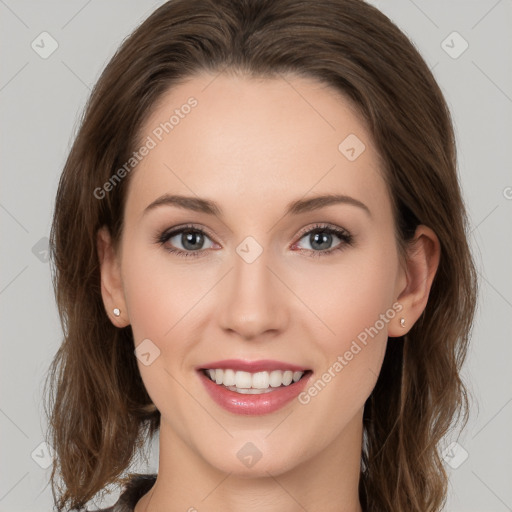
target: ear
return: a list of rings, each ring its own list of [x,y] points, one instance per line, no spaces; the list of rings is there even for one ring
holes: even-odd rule
[[[105,308],[108,316],[116,327],[124,327],[130,324],[124,296],[119,259],[113,247],[111,238],[108,227],[104,226],[97,231],[97,246],[101,277],[101,292]],[[116,308],[120,310],[120,315],[116,316],[113,311]]]
[[[426,226],[420,225],[416,230],[414,238],[407,251],[405,266],[398,281],[397,302],[402,305],[402,309],[398,314],[395,321],[389,324],[388,336],[393,337],[402,336],[408,332],[421,315],[426,307],[432,283],[438,267],[440,258],[440,243],[434,231]],[[400,322],[400,318],[404,318],[404,327]]]

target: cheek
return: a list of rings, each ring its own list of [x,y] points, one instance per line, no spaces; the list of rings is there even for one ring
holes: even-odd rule
[[[334,349],[339,350],[365,330],[372,327],[393,305],[397,263],[397,256],[394,247],[390,246],[383,248],[382,244],[376,243],[362,250],[353,250],[338,264],[315,268],[303,273],[306,277],[301,279],[298,288],[301,295],[307,297],[307,303],[328,329],[331,335],[322,338],[332,340],[328,343],[330,354]],[[382,338],[386,338],[388,322],[378,322],[378,329],[384,331]],[[388,317],[393,314],[393,310],[388,313]]]
[[[188,395],[179,384],[183,381],[180,371],[186,363],[189,346],[192,342],[192,326],[200,311],[200,307],[194,307],[207,290],[207,286],[193,279],[192,271],[186,271],[183,266],[171,263],[162,250],[149,249],[133,243],[130,247],[127,243],[125,253],[130,255],[123,260],[123,285],[130,323],[136,347],[144,342],[150,355],[148,365],[140,357],[136,361],[145,387],[153,402],[160,411],[175,410],[185,410]],[[179,431],[184,428],[177,424],[174,430]],[[181,433],[186,438],[186,430]]]
[[[123,261],[123,275],[125,298],[136,345],[144,338],[154,339],[156,344],[160,344],[172,338],[181,327],[180,322],[190,314],[194,315],[194,306],[204,294],[208,287],[204,279],[199,279],[193,264],[188,267],[182,264],[178,265],[160,248],[140,249],[134,244],[133,250],[126,251],[130,256]]]
[[[321,336],[315,338],[318,352],[324,356],[321,362],[322,371],[316,378],[321,380],[315,388],[319,391],[329,387],[321,400],[324,404],[336,402],[345,410],[361,407],[373,388],[379,374],[387,343],[388,324],[396,320],[396,312],[392,307],[397,265],[397,255],[393,246],[381,241],[358,251],[354,251],[344,259],[342,264],[336,267],[317,269],[310,276],[309,283],[314,282],[316,286],[309,286],[308,304],[318,315],[328,330],[324,330]]]
[[[140,358],[137,363],[145,386],[155,405],[162,411],[169,407],[177,407],[180,402],[184,408],[189,398],[180,385],[182,372],[190,369],[190,351],[202,334],[195,335],[195,331],[199,330],[209,304],[208,291],[218,278],[211,273],[199,272],[194,264],[177,264],[161,249],[140,248],[141,244],[133,244],[131,250],[125,250],[129,256],[123,262],[123,275],[125,298],[136,348],[144,341],[151,355],[151,364],[145,365]]]

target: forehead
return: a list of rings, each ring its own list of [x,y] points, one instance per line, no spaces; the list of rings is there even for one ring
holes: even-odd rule
[[[382,209],[389,206],[380,160],[369,133],[358,112],[342,94],[325,84],[313,79],[288,75],[269,79],[205,73],[193,77],[167,91],[161,98],[141,130],[140,141],[152,146],[133,172],[127,200],[131,208],[140,211],[162,193],[180,193],[209,197],[229,206],[231,200],[238,209],[241,203],[257,212],[272,205],[288,204],[292,200],[310,193],[341,193],[354,196],[367,204],[381,203]]]

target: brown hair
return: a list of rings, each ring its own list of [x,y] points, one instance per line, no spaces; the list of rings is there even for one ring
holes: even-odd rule
[[[462,416],[464,427],[468,417],[468,393],[458,373],[465,358],[476,302],[476,274],[467,240],[467,219],[457,177],[454,137],[449,111],[439,88],[425,62],[405,35],[381,12],[360,0],[172,0],[159,7],[119,48],[93,89],[79,130],[60,178],[50,238],[55,293],[65,338],[52,363],[48,376],[50,382],[48,439],[56,453],[51,480],[59,512],[67,506],[81,507],[107,484],[118,482],[147,435],[151,436],[159,429],[160,415],[149,398],[136,365],[131,328],[116,329],[107,316],[102,300],[96,241],[97,229],[106,224],[116,244],[122,231],[124,202],[130,175],[99,200],[92,192],[106,183],[136,147],[141,127],[165,91],[200,71],[244,73],[251,76],[278,77],[284,72],[314,78],[337,89],[354,103],[367,124],[379,152],[394,207],[397,242],[403,252],[419,223],[431,227],[441,243],[441,258],[425,311],[407,335],[388,344],[382,370],[364,411],[364,439],[361,463],[360,498],[365,510],[402,512],[439,511],[446,499],[447,479],[440,455],[439,441]],[[57,474],[65,485],[57,485]]]

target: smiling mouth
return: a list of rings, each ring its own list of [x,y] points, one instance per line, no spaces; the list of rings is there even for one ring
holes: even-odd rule
[[[284,388],[292,386],[303,378],[311,373],[311,370],[301,371],[284,370],[262,371],[253,373],[244,371],[236,371],[232,369],[201,369],[202,373],[214,383],[231,391],[242,394],[258,394],[269,393]]]

